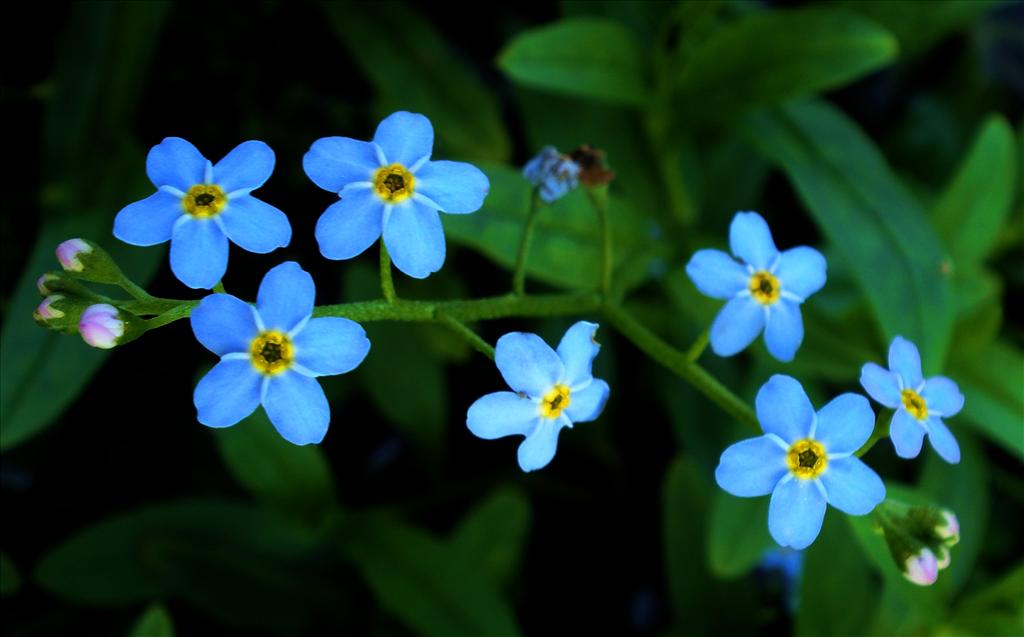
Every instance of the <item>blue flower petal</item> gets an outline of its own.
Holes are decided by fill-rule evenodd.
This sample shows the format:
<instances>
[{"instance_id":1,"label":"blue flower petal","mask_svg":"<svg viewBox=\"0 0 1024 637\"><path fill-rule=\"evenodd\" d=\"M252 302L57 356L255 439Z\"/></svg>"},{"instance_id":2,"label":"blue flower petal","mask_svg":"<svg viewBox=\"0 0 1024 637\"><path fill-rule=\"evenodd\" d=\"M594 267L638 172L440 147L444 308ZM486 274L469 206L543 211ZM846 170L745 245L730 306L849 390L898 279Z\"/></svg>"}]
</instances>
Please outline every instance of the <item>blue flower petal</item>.
<instances>
[{"instance_id":1,"label":"blue flower petal","mask_svg":"<svg viewBox=\"0 0 1024 637\"><path fill-rule=\"evenodd\" d=\"M268 253L278 248L287 246L291 238L291 228L287 216L279 209L249 195L231 197L229 203L218 218L221 222L224 231L230 240L247 251L260 254Z\"/></svg>"},{"instance_id":2,"label":"blue flower petal","mask_svg":"<svg viewBox=\"0 0 1024 637\"><path fill-rule=\"evenodd\" d=\"M730 226L730 247L733 254L757 270L770 270L779 254L767 224L763 218L756 212L737 212Z\"/></svg>"},{"instance_id":3,"label":"blue flower petal","mask_svg":"<svg viewBox=\"0 0 1024 637\"><path fill-rule=\"evenodd\" d=\"M169 136L151 149L147 157L146 168L149 179L157 187L170 186L185 192L193 185L204 183L207 161L193 145L184 139Z\"/></svg>"},{"instance_id":4,"label":"blue flower petal","mask_svg":"<svg viewBox=\"0 0 1024 637\"><path fill-rule=\"evenodd\" d=\"M875 416L867 399L859 394L845 393L832 400L817 412L816 429L813 437L823 444L828 454L852 453L858 450L869 438L874 428Z\"/></svg>"},{"instance_id":5,"label":"blue flower petal","mask_svg":"<svg viewBox=\"0 0 1024 637\"><path fill-rule=\"evenodd\" d=\"M467 426L474 435L480 438L490 440L512 435L528 435L536 429L541 417L536 403L513 392L496 392L482 396L471 405L467 413Z\"/></svg>"},{"instance_id":6,"label":"blue flower petal","mask_svg":"<svg viewBox=\"0 0 1024 637\"><path fill-rule=\"evenodd\" d=\"M275 165L275 155L272 149L262 141L250 140L238 145L222 159L213 166L212 182L217 185L226 193L230 193L240 190L249 191L257 189L265 183L272 173Z\"/></svg>"},{"instance_id":7,"label":"blue flower petal","mask_svg":"<svg viewBox=\"0 0 1024 637\"><path fill-rule=\"evenodd\" d=\"M489 190L489 181L486 175L476 167L467 163L448 161L429 161L415 173L415 188L417 193L421 193L439 205L442 212L456 214L472 213L480 209Z\"/></svg>"},{"instance_id":8,"label":"blue flower petal","mask_svg":"<svg viewBox=\"0 0 1024 637\"><path fill-rule=\"evenodd\" d=\"M815 417L814 410L804 390L798 381L791 377L782 375L773 375L759 390L755 400L756 413L763 430L767 433L779 436L788 445L808 437Z\"/></svg>"},{"instance_id":9,"label":"blue flower petal","mask_svg":"<svg viewBox=\"0 0 1024 637\"><path fill-rule=\"evenodd\" d=\"M778 278L781 289L805 299L822 288L826 281L826 261L823 255L816 249L804 246L800 246L782 252L775 273Z\"/></svg>"},{"instance_id":10,"label":"blue flower petal","mask_svg":"<svg viewBox=\"0 0 1024 637\"><path fill-rule=\"evenodd\" d=\"M116 238L132 245L141 246L151 246L165 242L172 238L174 223L185 213L179 197L162 191L158 191L145 199L130 204L121 209L115 218L113 233Z\"/></svg>"},{"instance_id":11,"label":"blue flower petal","mask_svg":"<svg viewBox=\"0 0 1024 637\"><path fill-rule=\"evenodd\" d=\"M935 417L927 419L928 438L934 450L947 462L952 464L956 464L960 462L961 454L958 443L953 435L948 428L940 418Z\"/></svg>"},{"instance_id":12,"label":"blue flower petal","mask_svg":"<svg viewBox=\"0 0 1024 637\"><path fill-rule=\"evenodd\" d=\"M315 233L322 255L331 260L349 259L362 253L381 236L384 210L384 203L368 188L346 190L342 199L326 209L317 222Z\"/></svg>"},{"instance_id":13,"label":"blue flower petal","mask_svg":"<svg viewBox=\"0 0 1024 637\"><path fill-rule=\"evenodd\" d=\"M556 452L558 435L565 423L563 418L553 419L541 418L537 427L520 445L518 449L518 461L521 468L524 472L528 472L540 469L550 463Z\"/></svg>"},{"instance_id":14,"label":"blue flower petal","mask_svg":"<svg viewBox=\"0 0 1024 637\"><path fill-rule=\"evenodd\" d=\"M579 321L567 330L557 348L557 353L565 368L564 376L561 380L571 388L589 382L592 377L592 363L600 349L600 344L596 342L595 336L599 326L594 323Z\"/></svg>"},{"instance_id":15,"label":"blue flower petal","mask_svg":"<svg viewBox=\"0 0 1024 637\"><path fill-rule=\"evenodd\" d=\"M494 362L510 388L534 398L539 398L549 391L559 379L564 378L564 366L558 355L538 335L531 333L513 332L501 336L496 344Z\"/></svg>"},{"instance_id":16,"label":"blue flower petal","mask_svg":"<svg viewBox=\"0 0 1024 637\"><path fill-rule=\"evenodd\" d=\"M328 137L317 140L303 158L303 168L309 178L322 189L337 193L341 191L347 184L355 182L372 181L375 170L380 166L373 143L360 141L344 137Z\"/></svg>"},{"instance_id":17,"label":"blue flower petal","mask_svg":"<svg viewBox=\"0 0 1024 637\"><path fill-rule=\"evenodd\" d=\"M723 452L715 472L716 483L727 492L738 497L753 497L766 495L772 492L787 472L786 453L777 442L766 435L734 443Z\"/></svg>"},{"instance_id":18,"label":"blue flower petal","mask_svg":"<svg viewBox=\"0 0 1024 637\"><path fill-rule=\"evenodd\" d=\"M964 404L964 397L955 382L946 377L939 376L928 379L925 383L925 387L920 394L925 399L928 410L944 417L949 417L959 413Z\"/></svg>"},{"instance_id":19,"label":"blue flower petal","mask_svg":"<svg viewBox=\"0 0 1024 637\"><path fill-rule=\"evenodd\" d=\"M860 382L865 391L877 402L889 408L895 409L901 405L901 398L899 382L895 375L888 370L874 363L866 363L862 368Z\"/></svg>"},{"instance_id":20,"label":"blue flower petal","mask_svg":"<svg viewBox=\"0 0 1024 637\"><path fill-rule=\"evenodd\" d=\"M256 336L258 331L253 314L253 308L236 297L226 294L215 294L205 297L191 313L190 320L193 331L198 341L209 350L219 356L231 353L248 353L252 341Z\"/></svg>"},{"instance_id":21,"label":"blue flower petal","mask_svg":"<svg viewBox=\"0 0 1024 637\"><path fill-rule=\"evenodd\" d=\"M765 341L768 351L777 359L783 362L788 362L793 359L802 342L804 333L800 308L798 303L783 299L772 305L769 311L765 331Z\"/></svg>"},{"instance_id":22,"label":"blue flower petal","mask_svg":"<svg viewBox=\"0 0 1024 637\"><path fill-rule=\"evenodd\" d=\"M354 369L363 361L370 349L370 343L362 326L351 320L339 317L312 318L295 337L294 340L296 363L320 375L333 375L346 373Z\"/></svg>"},{"instance_id":23,"label":"blue flower petal","mask_svg":"<svg viewBox=\"0 0 1024 637\"><path fill-rule=\"evenodd\" d=\"M825 471L821 474L820 479L826 490L828 503L847 514L854 515L864 515L871 512L877 505L885 499L886 491L884 484L876 473L856 457L847 457L829 462Z\"/></svg>"},{"instance_id":24,"label":"blue flower petal","mask_svg":"<svg viewBox=\"0 0 1024 637\"><path fill-rule=\"evenodd\" d=\"M803 480L795 478L781 481L772 494L769 507L769 531L778 544L802 550L812 544L820 532L826 508L826 500L815 480Z\"/></svg>"},{"instance_id":25,"label":"blue flower petal","mask_svg":"<svg viewBox=\"0 0 1024 637\"><path fill-rule=\"evenodd\" d=\"M252 413L260 403L260 387L262 378L248 360L226 360L218 363L199 382L194 393L194 404L197 409L199 422L207 426L219 428L227 427L235 424Z\"/></svg>"},{"instance_id":26,"label":"blue flower petal","mask_svg":"<svg viewBox=\"0 0 1024 637\"><path fill-rule=\"evenodd\" d=\"M170 263L172 271L181 282L194 289L209 289L222 279L227 267L228 255L228 240L219 226L211 219L201 219L185 218L178 221L173 232L170 251Z\"/></svg>"},{"instance_id":27,"label":"blue flower petal","mask_svg":"<svg viewBox=\"0 0 1024 637\"><path fill-rule=\"evenodd\" d=\"M373 140L382 150L388 163L398 163L408 167L424 157L429 157L432 151L434 135L432 126L428 118L421 114L402 111L398 111L385 118L379 125L375 133Z\"/></svg>"},{"instance_id":28,"label":"blue flower petal","mask_svg":"<svg viewBox=\"0 0 1024 637\"><path fill-rule=\"evenodd\" d=\"M607 401L610 391L608 384L600 379L594 379L589 385L582 390L571 392L569 405L564 412L573 423L587 422L592 421L599 417Z\"/></svg>"},{"instance_id":29,"label":"blue flower petal","mask_svg":"<svg viewBox=\"0 0 1024 637\"><path fill-rule=\"evenodd\" d=\"M900 336L896 336L890 346L889 353L889 366L891 370L900 376L903 382L903 387L917 391L921 386L923 379L920 356L916 345Z\"/></svg>"},{"instance_id":30,"label":"blue flower petal","mask_svg":"<svg viewBox=\"0 0 1024 637\"><path fill-rule=\"evenodd\" d=\"M274 329L288 332L312 314L315 297L315 287L312 277L296 263L290 261L281 264L268 271L260 285L257 297L257 309L266 329Z\"/></svg>"},{"instance_id":31,"label":"blue flower petal","mask_svg":"<svg viewBox=\"0 0 1024 637\"><path fill-rule=\"evenodd\" d=\"M414 278L422 279L439 270L444 264L446 249L443 227L438 212L416 201L408 201L403 204L395 206L383 228L383 240L394 264L399 270Z\"/></svg>"},{"instance_id":32,"label":"blue flower petal","mask_svg":"<svg viewBox=\"0 0 1024 637\"><path fill-rule=\"evenodd\" d=\"M321 387L315 379L293 372L286 372L270 378L263 402L264 407L271 422L283 438L296 445L315 444L321 442L325 435L330 421L330 410L328 402Z\"/></svg>"},{"instance_id":33,"label":"blue flower petal","mask_svg":"<svg viewBox=\"0 0 1024 637\"><path fill-rule=\"evenodd\" d=\"M917 457L921 449L925 431L921 424L902 407L895 411L890 424L890 437L894 445L895 450L898 456L908 459Z\"/></svg>"},{"instance_id":34,"label":"blue flower petal","mask_svg":"<svg viewBox=\"0 0 1024 637\"><path fill-rule=\"evenodd\" d=\"M746 269L727 254L719 250L709 249L703 249L694 254L686 266L686 273L700 291L704 294L713 298L722 299L732 298L749 285L750 275Z\"/></svg>"},{"instance_id":35,"label":"blue flower petal","mask_svg":"<svg viewBox=\"0 0 1024 637\"><path fill-rule=\"evenodd\" d=\"M710 341L713 351L720 356L731 356L743 350L756 338L763 328L765 323L765 314L763 306L750 297L735 297L728 302L718 314L713 322L710 333Z\"/></svg>"}]
</instances>

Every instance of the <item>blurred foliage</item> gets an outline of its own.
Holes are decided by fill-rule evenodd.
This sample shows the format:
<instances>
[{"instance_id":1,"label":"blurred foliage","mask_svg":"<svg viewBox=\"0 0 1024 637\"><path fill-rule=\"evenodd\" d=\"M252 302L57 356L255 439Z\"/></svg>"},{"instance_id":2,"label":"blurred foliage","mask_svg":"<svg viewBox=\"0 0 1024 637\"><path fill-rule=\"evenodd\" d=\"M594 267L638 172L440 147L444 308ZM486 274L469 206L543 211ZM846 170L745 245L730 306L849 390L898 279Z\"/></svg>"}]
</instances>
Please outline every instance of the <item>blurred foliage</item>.
<instances>
[{"instance_id":1,"label":"blurred foliage","mask_svg":"<svg viewBox=\"0 0 1024 637\"><path fill-rule=\"evenodd\" d=\"M1018 635L1024 625L1024 328L1018 297L1024 290L1024 83L1020 77L1024 5L1010 2L569 2L545 6L492 5L485 10L399 2L209 4L95 2L19 9L11 24L49 24L6 41L3 101L8 138L28 156L5 175L0 405L5 520L0 567L6 633L14 635L332 634L455 636L542 634ZM484 444L465 433L463 409L501 382L492 366L438 326L368 323L372 354L354 374L324 382L335 417L323 446L299 448L282 441L261 411L230 429L206 430L194 421L191 380L208 360L183 323L111 354L39 329L31 321L38 275L57 266L52 249L70 235L100 240L136 281L183 296L167 270L164 248L125 247L108 235L115 211L146 194L144 148L178 134L218 157L243 139L262 138L277 150L278 166L265 191L293 220L294 245L266 258L233 252L228 286L247 299L267 267L297 258L317 276L320 303L376 298L375 254L337 265L318 257L311 226L330 199L301 175L301 155L318 136L370 137L378 118L398 108L426 113L436 129L436 156L478 162L492 182L482 211L444 218L450 253L444 271L423 282L396 280L400 296L453 298L506 293L531 193L518 167L548 143L567 153L584 142L603 149L616 178L610 189L617 295L665 340L684 348L711 322L719 304L697 294L680 267L699 246L725 247L727 226L736 209L761 210L782 247L813 243L829 257L829 285L803 308L807 337L794 363L779 366L759 343L735 359L701 358L707 368L748 401L769 373L800 376L816 404L856 385L862 363L881 360L897 333L920 344L928 373L952 377L966 396L964 412L950 421L964 452L959 466L944 465L927 447L917 462L898 461L884 439L866 458L901 500L951 508L960 517L962 539L936 586L916 588L896 570L870 520L831 511L795 582L768 569L767 500L737 499L716 488L712 473L723 448L744 434L708 401L602 330L612 398L605 416L564 435L556 462L538 474L519 473L510 441ZM601 236L582 191L541 210L527 271L531 289L596 287ZM513 329L558 334L557 321L474 326L490 341Z\"/></svg>"}]
</instances>

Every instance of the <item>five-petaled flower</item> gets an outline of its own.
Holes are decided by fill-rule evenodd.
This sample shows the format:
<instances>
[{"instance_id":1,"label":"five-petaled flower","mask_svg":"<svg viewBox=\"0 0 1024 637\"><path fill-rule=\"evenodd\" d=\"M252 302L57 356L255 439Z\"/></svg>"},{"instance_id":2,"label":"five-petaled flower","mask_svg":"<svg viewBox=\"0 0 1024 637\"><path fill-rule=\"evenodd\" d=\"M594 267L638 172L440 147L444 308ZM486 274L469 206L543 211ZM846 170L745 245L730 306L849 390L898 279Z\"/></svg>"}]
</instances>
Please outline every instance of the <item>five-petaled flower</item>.
<instances>
[{"instance_id":1,"label":"five-petaled flower","mask_svg":"<svg viewBox=\"0 0 1024 637\"><path fill-rule=\"evenodd\" d=\"M346 373L359 365L368 353L370 344L362 327L353 321L337 317L311 318L316 290L312 277L295 262L286 262L269 271L260 285L255 308L229 294L216 294L205 297L191 314L192 329L201 344L220 357L220 361L199 383L195 390L194 399L200 423L218 428L231 426L246 417L262 404L271 422L286 440L298 445L321 442L331 421L329 405L316 377Z\"/></svg>"},{"instance_id":2,"label":"five-petaled flower","mask_svg":"<svg viewBox=\"0 0 1024 637\"><path fill-rule=\"evenodd\" d=\"M816 413L801 385L791 377L775 374L759 391L756 398L756 412L765 435L736 443L724 451L715 473L716 481L725 491L740 497L755 497L771 494L768 523L771 536L781 545L803 550L812 543L820 531L827 503L850 515L866 515L885 498L885 487L878 475L853 454L869 438L874 426L874 415L866 398L852 393L841 394Z\"/></svg>"},{"instance_id":3,"label":"five-petaled flower","mask_svg":"<svg viewBox=\"0 0 1024 637\"><path fill-rule=\"evenodd\" d=\"M537 334L516 332L506 334L497 341L494 360L505 381L513 390L488 394L475 401L468 410L467 426L474 435L487 440L518 434L526 437L518 448L518 462L523 471L531 471L545 467L555 456L558 434L563 427L572 427L574 423L592 421L601 414L609 394L609 386L605 381L592 377L592 362L601 347L594 338L598 325L580 320L563 335L556 353Z\"/></svg>"},{"instance_id":4,"label":"five-petaled flower","mask_svg":"<svg viewBox=\"0 0 1024 637\"><path fill-rule=\"evenodd\" d=\"M468 163L430 160L435 135L429 119L420 114L399 111L385 118L379 125L371 143L344 137L328 137L317 140L303 158L304 171L317 186L338 194L341 200L331 205L318 220L315 233L322 255L331 260L349 259L361 254L381 237L396 267L411 277L425 278L442 267L447 249L439 212L458 214L473 213L481 207L489 188L489 181L481 171Z\"/></svg>"},{"instance_id":5,"label":"five-petaled flower","mask_svg":"<svg viewBox=\"0 0 1024 637\"><path fill-rule=\"evenodd\" d=\"M860 381L866 392L876 401L886 407L895 409L890 426L890 435L897 454L903 458L914 458L919 454L926 433L935 451L946 461L954 464L960 461L959 444L941 418L955 416L964 406L964 399L955 382L941 375L924 380L919 352L915 344L898 335L890 345L888 356L889 371L874 363L866 363L862 368Z\"/></svg>"},{"instance_id":6,"label":"five-petaled flower","mask_svg":"<svg viewBox=\"0 0 1024 637\"><path fill-rule=\"evenodd\" d=\"M211 289L223 276L227 267L229 239L247 251L264 254L289 244L291 236L291 227L285 213L249 194L264 184L273 171L275 160L274 152L262 141L248 141L240 144L216 164L211 164L189 141L171 136L153 147L148 155L146 167L149 179L158 189L156 193L121 210L115 219L114 236L131 245L150 246L171 240L170 257L171 268L177 278L191 288Z\"/></svg>"},{"instance_id":7,"label":"five-petaled flower","mask_svg":"<svg viewBox=\"0 0 1024 637\"><path fill-rule=\"evenodd\" d=\"M705 248L694 254L686 267L687 274L702 293L717 299L729 299L712 324L709 338L713 349L719 356L731 356L745 349L763 329L768 351L781 362L792 360L803 339L803 327L800 306L810 295L821 289L826 280L826 262L821 253L810 247L802 246L778 252L767 224L756 212L738 212L730 225L730 247L733 254L744 262L739 263L723 251Z\"/></svg>"}]
</instances>

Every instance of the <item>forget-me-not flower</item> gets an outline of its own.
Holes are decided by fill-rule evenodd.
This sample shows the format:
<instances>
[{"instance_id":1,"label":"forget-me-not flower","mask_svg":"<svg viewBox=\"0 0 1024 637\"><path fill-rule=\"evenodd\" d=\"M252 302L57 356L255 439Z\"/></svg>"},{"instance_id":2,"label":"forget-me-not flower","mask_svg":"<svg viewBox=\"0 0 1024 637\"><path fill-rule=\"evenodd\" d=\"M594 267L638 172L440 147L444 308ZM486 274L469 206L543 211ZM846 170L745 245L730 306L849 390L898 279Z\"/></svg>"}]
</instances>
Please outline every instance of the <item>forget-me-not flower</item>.
<instances>
[{"instance_id":1,"label":"forget-me-not flower","mask_svg":"<svg viewBox=\"0 0 1024 637\"><path fill-rule=\"evenodd\" d=\"M559 199L573 190L578 186L581 167L571 157L561 154L554 146L546 146L524 166L522 173L525 179L538 188L538 194L543 201L551 203Z\"/></svg>"},{"instance_id":2,"label":"forget-me-not flower","mask_svg":"<svg viewBox=\"0 0 1024 637\"><path fill-rule=\"evenodd\" d=\"M574 423L592 421L601 414L609 394L609 386L605 381L592 377L592 362L601 347L594 338L598 325L580 320L563 335L556 353L537 334L516 332L503 335L496 344L494 361L512 391L495 392L481 397L470 406L467 416L467 426L474 435L489 440L516 434L526 436L518 450L518 462L523 471L531 471L545 467L555 456L558 434L563 427L572 427Z\"/></svg>"},{"instance_id":3,"label":"forget-me-not flower","mask_svg":"<svg viewBox=\"0 0 1024 637\"><path fill-rule=\"evenodd\" d=\"M361 254L381 237L395 266L409 276L422 279L439 270L444 263L446 250L444 233L438 212L457 214L473 213L481 207L489 188L489 181L483 172L468 163L430 160L434 138L433 128L428 118L420 114L399 111L385 118L379 125L372 141L366 142L343 137L330 137L317 140L303 158L304 171L317 186L340 195L341 200L328 207L317 222L315 234L323 257L335 260L349 259Z\"/></svg>"},{"instance_id":4,"label":"forget-me-not flower","mask_svg":"<svg viewBox=\"0 0 1024 637\"><path fill-rule=\"evenodd\" d=\"M725 491L740 497L755 497L771 494L768 524L771 535L780 545L800 549L806 548L815 540L821 528L827 503L850 515L866 515L885 499L885 487L878 475L853 454L869 439L875 419L867 398L849 392L835 398L816 413L800 383L789 376L775 375L758 391L755 410L765 435L735 443L724 451L715 473L716 481Z\"/></svg>"},{"instance_id":5,"label":"forget-me-not flower","mask_svg":"<svg viewBox=\"0 0 1024 637\"><path fill-rule=\"evenodd\" d=\"M196 337L203 346L221 357L220 361L198 384L193 395L199 421L207 426L221 428L236 424L262 404L271 422L286 441L299 445L320 442L326 433L330 419L330 408L316 377L346 373L358 366L369 352L370 344L362 327L356 322L340 317L311 318L316 290L312 277L295 262L286 262L268 271L260 286L255 307L227 294L216 294L205 297L191 314L191 324Z\"/></svg>"},{"instance_id":6,"label":"forget-me-not flower","mask_svg":"<svg viewBox=\"0 0 1024 637\"><path fill-rule=\"evenodd\" d=\"M212 164L187 140L170 136L151 149L147 158L147 176L158 190L153 195L125 207L116 215L113 235L123 241L136 246L151 246L171 240L170 265L176 277L190 288L210 289L222 279L227 267L229 240L247 251L264 254L289 244L292 230L286 215L278 209L252 196L251 192L264 184L273 171L275 160L274 152L262 141L247 141L237 146L216 164Z\"/></svg>"},{"instance_id":7,"label":"forget-me-not flower","mask_svg":"<svg viewBox=\"0 0 1024 637\"><path fill-rule=\"evenodd\" d=\"M826 262L821 253L807 246L796 247L780 253L776 247L767 224L757 212L738 212L730 225L730 248L739 263L723 251L706 248L695 253L686 267L687 274L702 293L713 298L729 300L712 323L709 343L719 356L731 356L745 349L763 329L768 350L777 359L784 362L792 360L803 339L804 334L800 306L810 295L821 289L826 280Z\"/></svg>"},{"instance_id":8,"label":"forget-me-not flower","mask_svg":"<svg viewBox=\"0 0 1024 637\"><path fill-rule=\"evenodd\" d=\"M889 371L874 363L866 363L862 368L861 383L866 392L875 400L884 406L895 410L890 425L890 436L898 456L905 458L915 458L920 452L925 434L927 434L933 448L947 463L958 463L961 455L958 443L941 418L955 416L964 406L964 398L955 382L941 375L924 380L919 352L915 344L898 335L891 343L888 355Z\"/></svg>"}]
</instances>

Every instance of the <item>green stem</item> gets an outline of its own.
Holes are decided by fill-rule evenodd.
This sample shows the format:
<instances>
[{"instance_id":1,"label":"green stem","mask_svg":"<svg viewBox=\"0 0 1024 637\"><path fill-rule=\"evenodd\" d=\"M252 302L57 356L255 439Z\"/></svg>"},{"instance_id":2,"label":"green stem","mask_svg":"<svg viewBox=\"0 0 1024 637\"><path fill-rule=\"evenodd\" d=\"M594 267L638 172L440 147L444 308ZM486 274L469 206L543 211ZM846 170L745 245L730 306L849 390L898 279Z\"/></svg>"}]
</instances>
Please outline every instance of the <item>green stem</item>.
<instances>
[{"instance_id":1,"label":"green stem","mask_svg":"<svg viewBox=\"0 0 1024 637\"><path fill-rule=\"evenodd\" d=\"M491 359L494 360L495 351L493 347L466 325L446 314L442 313L438 315L438 321L466 340L474 348Z\"/></svg>"},{"instance_id":2,"label":"green stem","mask_svg":"<svg viewBox=\"0 0 1024 637\"><path fill-rule=\"evenodd\" d=\"M599 192L594 188L586 188L586 194L591 205L597 213L602 240L601 257L600 291L607 296L611 290L613 262L613 251L611 227L607 207L607 191Z\"/></svg>"},{"instance_id":3,"label":"green stem","mask_svg":"<svg viewBox=\"0 0 1024 637\"><path fill-rule=\"evenodd\" d=\"M380 277L382 294L385 300L389 303L394 303L397 298L392 277L391 262L390 257L382 238L380 244Z\"/></svg>"},{"instance_id":4,"label":"green stem","mask_svg":"<svg viewBox=\"0 0 1024 637\"><path fill-rule=\"evenodd\" d=\"M542 203L538 188L534 188L531 195L530 207L518 250L513 277L513 294L522 296L525 292L526 266L533 233Z\"/></svg>"},{"instance_id":5,"label":"green stem","mask_svg":"<svg viewBox=\"0 0 1024 637\"><path fill-rule=\"evenodd\" d=\"M859 458L866 454L878 441L888 436L889 432L889 424L891 420L891 413L883 409L878 415L870 438L856 451L854 455Z\"/></svg>"},{"instance_id":6,"label":"green stem","mask_svg":"<svg viewBox=\"0 0 1024 637\"><path fill-rule=\"evenodd\" d=\"M653 359L688 382L731 416L760 433L761 429L753 410L743 401L700 366L688 359L687 355L674 348L641 324L622 308L613 304L608 304L603 307L605 316L622 334Z\"/></svg>"},{"instance_id":7,"label":"green stem","mask_svg":"<svg viewBox=\"0 0 1024 637\"><path fill-rule=\"evenodd\" d=\"M158 328L177 320L189 317L193 309L198 305L199 301L187 301L154 317L145 322L146 327L146 331Z\"/></svg>"},{"instance_id":8,"label":"green stem","mask_svg":"<svg viewBox=\"0 0 1024 637\"><path fill-rule=\"evenodd\" d=\"M223 284L223 281L218 281L215 285L212 290L215 293L219 293L226 294L226 290Z\"/></svg>"},{"instance_id":9,"label":"green stem","mask_svg":"<svg viewBox=\"0 0 1024 637\"><path fill-rule=\"evenodd\" d=\"M698 360L706 348L709 342L710 329L704 329L687 351L686 357L689 362L694 363Z\"/></svg>"},{"instance_id":10,"label":"green stem","mask_svg":"<svg viewBox=\"0 0 1024 637\"><path fill-rule=\"evenodd\" d=\"M155 297L153 297L145 290L126 277L122 275L121 279L118 283L119 287L130 295L136 300L145 302L154 300Z\"/></svg>"}]
</instances>

